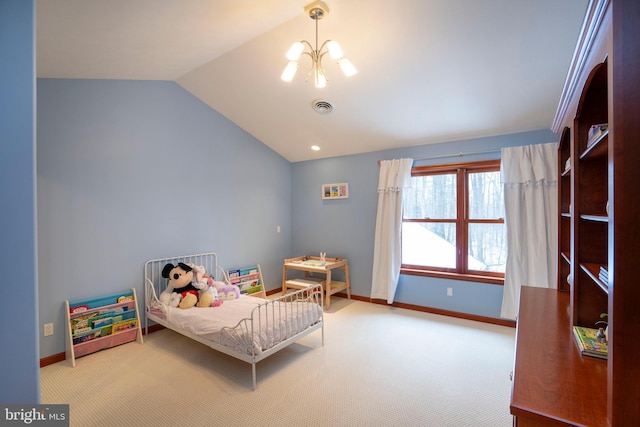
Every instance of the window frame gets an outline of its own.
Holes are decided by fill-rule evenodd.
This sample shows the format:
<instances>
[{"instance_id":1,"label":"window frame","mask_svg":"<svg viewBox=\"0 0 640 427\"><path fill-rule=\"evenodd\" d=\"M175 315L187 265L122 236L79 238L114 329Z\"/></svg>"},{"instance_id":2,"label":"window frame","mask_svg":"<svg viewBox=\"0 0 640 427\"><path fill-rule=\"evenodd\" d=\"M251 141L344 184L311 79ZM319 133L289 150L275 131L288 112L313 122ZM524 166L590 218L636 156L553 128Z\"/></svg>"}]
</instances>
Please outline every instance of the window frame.
<instances>
[{"instance_id":1,"label":"window frame","mask_svg":"<svg viewBox=\"0 0 640 427\"><path fill-rule=\"evenodd\" d=\"M456 227L456 241L457 255L456 264L458 268L450 268L428 267L419 265L401 264L401 274L479 282L504 285L504 273L468 270L468 230L469 224L486 224L505 223L504 218L498 219L478 219L472 220L468 218L468 212L466 208L469 204L468 177L469 173L480 172L499 172L501 159L494 160L427 166L412 166L411 177L418 176L448 174L456 174L457 198L457 219L405 219L403 214L402 222L429 223L454 223Z\"/></svg>"}]
</instances>

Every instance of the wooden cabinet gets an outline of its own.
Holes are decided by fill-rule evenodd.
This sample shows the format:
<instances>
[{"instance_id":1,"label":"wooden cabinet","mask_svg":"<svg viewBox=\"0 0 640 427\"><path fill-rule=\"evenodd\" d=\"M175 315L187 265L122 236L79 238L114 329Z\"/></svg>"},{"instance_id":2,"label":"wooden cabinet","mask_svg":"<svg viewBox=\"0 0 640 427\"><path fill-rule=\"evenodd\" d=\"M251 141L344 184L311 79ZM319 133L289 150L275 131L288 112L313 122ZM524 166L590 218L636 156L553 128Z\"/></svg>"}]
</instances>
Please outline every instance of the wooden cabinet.
<instances>
[{"instance_id":1,"label":"wooden cabinet","mask_svg":"<svg viewBox=\"0 0 640 427\"><path fill-rule=\"evenodd\" d=\"M636 0L594 0L589 2L585 20L552 128L559 136L559 226L558 291L523 288L518 322L516 356L511 408L516 426L562 426L566 425L623 427L640 424L640 342L637 332L640 328L640 287L637 282L640 248L640 196L637 188L640 183L640 44L640 2ZM571 333L572 325L592 327L602 313L608 313L609 331L608 360L600 360L580 355ZM607 124L605 132L594 132L592 126ZM601 269L605 269L606 277L600 276Z\"/></svg>"}]
</instances>

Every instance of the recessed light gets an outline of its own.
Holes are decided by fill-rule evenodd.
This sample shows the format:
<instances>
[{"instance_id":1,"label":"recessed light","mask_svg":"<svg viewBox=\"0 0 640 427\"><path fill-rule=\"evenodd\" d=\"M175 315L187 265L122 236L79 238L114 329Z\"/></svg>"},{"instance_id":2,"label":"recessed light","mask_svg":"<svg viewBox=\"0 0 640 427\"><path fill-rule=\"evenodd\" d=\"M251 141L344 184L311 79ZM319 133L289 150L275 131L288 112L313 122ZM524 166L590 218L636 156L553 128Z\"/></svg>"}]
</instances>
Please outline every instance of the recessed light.
<instances>
[{"instance_id":1,"label":"recessed light","mask_svg":"<svg viewBox=\"0 0 640 427\"><path fill-rule=\"evenodd\" d=\"M316 145L312 145L314 146L311 146L311 149L315 151L319 151L320 149L320 147Z\"/></svg>"}]
</instances>

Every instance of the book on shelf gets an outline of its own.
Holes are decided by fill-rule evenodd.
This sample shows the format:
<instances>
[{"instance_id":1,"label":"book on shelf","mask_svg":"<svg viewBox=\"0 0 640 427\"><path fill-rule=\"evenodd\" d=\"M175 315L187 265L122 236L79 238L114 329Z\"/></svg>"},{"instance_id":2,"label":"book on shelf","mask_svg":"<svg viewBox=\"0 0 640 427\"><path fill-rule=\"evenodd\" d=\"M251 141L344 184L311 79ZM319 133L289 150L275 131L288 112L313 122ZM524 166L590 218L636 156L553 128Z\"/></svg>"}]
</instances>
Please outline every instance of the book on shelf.
<instances>
[{"instance_id":1,"label":"book on shelf","mask_svg":"<svg viewBox=\"0 0 640 427\"><path fill-rule=\"evenodd\" d=\"M241 293L245 293L249 294L261 291L261 284L260 279L256 279L258 280L244 281L237 284L239 287Z\"/></svg>"},{"instance_id":2,"label":"book on shelf","mask_svg":"<svg viewBox=\"0 0 640 427\"><path fill-rule=\"evenodd\" d=\"M262 281L258 264L254 266L240 269L228 270L229 279L231 284L238 286L242 294L250 294L262 291Z\"/></svg>"},{"instance_id":3,"label":"book on shelf","mask_svg":"<svg viewBox=\"0 0 640 427\"><path fill-rule=\"evenodd\" d=\"M607 122L602 124L598 124L591 126L588 132L588 136L587 147L589 147L595 143L601 136L608 132L608 126Z\"/></svg>"},{"instance_id":4,"label":"book on shelf","mask_svg":"<svg viewBox=\"0 0 640 427\"><path fill-rule=\"evenodd\" d=\"M108 334L106 330L111 331L111 325L116 323L135 318L136 314L135 310L127 310L127 307L117 307L107 310L99 310L84 314L77 315L70 319L72 336L76 337L89 331L100 329L101 331L101 336Z\"/></svg>"},{"instance_id":5,"label":"book on shelf","mask_svg":"<svg viewBox=\"0 0 640 427\"><path fill-rule=\"evenodd\" d=\"M91 329L87 331L79 333L73 336L72 340L74 344L78 344L92 340L101 336L101 329L97 328L95 329Z\"/></svg>"},{"instance_id":6,"label":"book on shelf","mask_svg":"<svg viewBox=\"0 0 640 427\"><path fill-rule=\"evenodd\" d=\"M133 319L122 321L118 323L114 323L112 327L112 334L113 334L127 330L136 328L137 326L137 318Z\"/></svg>"},{"instance_id":7,"label":"book on shelf","mask_svg":"<svg viewBox=\"0 0 640 427\"><path fill-rule=\"evenodd\" d=\"M89 306L86 304L81 304L81 305L70 307L70 314L75 314L87 311L89 310Z\"/></svg>"},{"instance_id":8,"label":"book on shelf","mask_svg":"<svg viewBox=\"0 0 640 427\"><path fill-rule=\"evenodd\" d=\"M608 271L606 266L600 266L599 275L599 279L604 282L608 282Z\"/></svg>"},{"instance_id":9,"label":"book on shelf","mask_svg":"<svg viewBox=\"0 0 640 427\"><path fill-rule=\"evenodd\" d=\"M128 301L134 301L134 297L131 293L131 295L124 295L117 298L117 303L120 303Z\"/></svg>"},{"instance_id":10,"label":"book on shelf","mask_svg":"<svg viewBox=\"0 0 640 427\"><path fill-rule=\"evenodd\" d=\"M108 325L112 325L116 320L117 322L117 317L105 317L103 318L97 318L91 319L90 323L92 328L101 328Z\"/></svg>"},{"instance_id":11,"label":"book on shelf","mask_svg":"<svg viewBox=\"0 0 640 427\"><path fill-rule=\"evenodd\" d=\"M75 317L70 320L71 326L71 330L73 335L86 332L92 329L89 324L90 320L99 314L96 312L90 314L82 315Z\"/></svg>"},{"instance_id":12,"label":"book on shelf","mask_svg":"<svg viewBox=\"0 0 640 427\"><path fill-rule=\"evenodd\" d=\"M111 296L69 303L69 311L71 315L80 313L84 311L87 311L104 306L113 305L128 302L134 302L135 298L133 292L129 291ZM124 307L124 311L128 308Z\"/></svg>"},{"instance_id":13,"label":"book on shelf","mask_svg":"<svg viewBox=\"0 0 640 427\"><path fill-rule=\"evenodd\" d=\"M576 342L581 353L583 355L604 359L607 359L608 353L607 343L599 339L597 335L598 331L597 329L577 326L573 326L573 331Z\"/></svg>"},{"instance_id":14,"label":"book on shelf","mask_svg":"<svg viewBox=\"0 0 640 427\"><path fill-rule=\"evenodd\" d=\"M228 276L232 284L235 282L239 281L240 274L240 270L238 269L234 269L236 270L228 270Z\"/></svg>"}]
</instances>

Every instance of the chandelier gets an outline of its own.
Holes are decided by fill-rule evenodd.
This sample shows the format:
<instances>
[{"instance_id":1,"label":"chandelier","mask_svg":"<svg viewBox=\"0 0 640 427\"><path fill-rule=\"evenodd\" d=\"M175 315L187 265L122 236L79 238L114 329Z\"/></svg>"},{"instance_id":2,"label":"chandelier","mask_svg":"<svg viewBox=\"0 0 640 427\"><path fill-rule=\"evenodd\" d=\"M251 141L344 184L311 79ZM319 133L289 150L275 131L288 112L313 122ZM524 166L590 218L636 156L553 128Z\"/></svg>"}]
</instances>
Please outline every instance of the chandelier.
<instances>
[{"instance_id":1,"label":"chandelier","mask_svg":"<svg viewBox=\"0 0 640 427\"><path fill-rule=\"evenodd\" d=\"M322 65L322 59L328 53L338 64L346 76L351 76L357 73L357 70L349 60L343 56L343 52L338 42L331 40L325 40L318 49L318 21L329 13L327 5L322 1L315 1L305 7L305 12L315 21L316 31L315 49L308 41L304 40L294 43L288 51L286 56L289 61L281 76L282 80L288 82L292 81L299 66L298 60L302 54L310 55L312 66L305 81L308 81L310 75L313 73L316 88L322 88L326 86L327 79L325 71Z\"/></svg>"}]
</instances>

